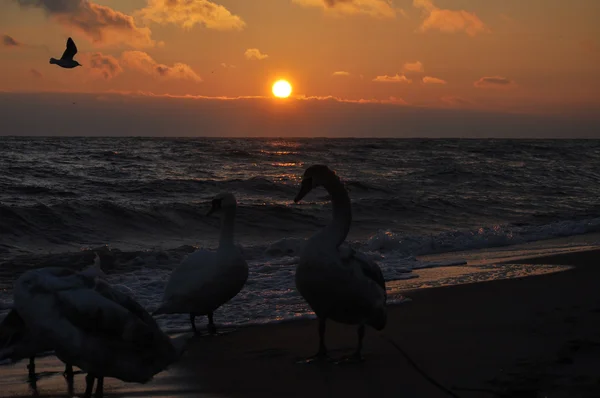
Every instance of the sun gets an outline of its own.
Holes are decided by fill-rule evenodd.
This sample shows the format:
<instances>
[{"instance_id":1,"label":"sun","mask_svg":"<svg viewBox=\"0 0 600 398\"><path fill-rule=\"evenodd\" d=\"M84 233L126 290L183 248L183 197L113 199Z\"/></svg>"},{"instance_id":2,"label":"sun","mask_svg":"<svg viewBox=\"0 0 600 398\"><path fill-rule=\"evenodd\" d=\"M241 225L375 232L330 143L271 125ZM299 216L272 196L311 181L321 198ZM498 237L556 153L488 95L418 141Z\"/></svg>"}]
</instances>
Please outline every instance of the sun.
<instances>
[{"instance_id":1,"label":"sun","mask_svg":"<svg viewBox=\"0 0 600 398\"><path fill-rule=\"evenodd\" d=\"M288 81L284 80L278 80L278 81L274 83L272 87L272 91L274 95L275 96L279 98L285 98L289 97L292 91L292 87L290 83Z\"/></svg>"}]
</instances>

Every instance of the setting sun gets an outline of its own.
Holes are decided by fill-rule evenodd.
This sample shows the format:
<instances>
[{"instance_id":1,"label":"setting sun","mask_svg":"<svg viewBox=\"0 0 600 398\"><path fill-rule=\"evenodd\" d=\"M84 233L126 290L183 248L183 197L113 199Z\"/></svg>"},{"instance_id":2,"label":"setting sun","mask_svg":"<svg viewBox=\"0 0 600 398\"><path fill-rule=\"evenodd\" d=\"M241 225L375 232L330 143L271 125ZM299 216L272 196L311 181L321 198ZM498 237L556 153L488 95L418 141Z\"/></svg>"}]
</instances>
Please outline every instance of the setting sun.
<instances>
[{"instance_id":1,"label":"setting sun","mask_svg":"<svg viewBox=\"0 0 600 398\"><path fill-rule=\"evenodd\" d=\"M279 98L285 98L289 97L292 91L292 87L290 83L285 80L280 80L276 82L275 82L272 88L273 95Z\"/></svg>"}]
</instances>

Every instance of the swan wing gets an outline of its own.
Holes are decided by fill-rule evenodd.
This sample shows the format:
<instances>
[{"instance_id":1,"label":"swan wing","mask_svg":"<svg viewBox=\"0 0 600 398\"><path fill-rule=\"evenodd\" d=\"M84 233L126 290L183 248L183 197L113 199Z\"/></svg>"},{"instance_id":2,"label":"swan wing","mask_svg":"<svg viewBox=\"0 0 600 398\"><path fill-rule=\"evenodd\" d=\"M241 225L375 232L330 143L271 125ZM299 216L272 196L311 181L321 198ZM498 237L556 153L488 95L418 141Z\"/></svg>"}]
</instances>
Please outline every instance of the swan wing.
<instances>
[{"instance_id":1,"label":"swan wing","mask_svg":"<svg viewBox=\"0 0 600 398\"><path fill-rule=\"evenodd\" d=\"M177 296L188 296L201 289L203 284L209 283L212 281L217 259L216 253L204 250L200 250L191 254L175 269L171 275L165 291L165 298Z\"/></svg>"},{"instance_id":2,"label":"swan wing","mask_svg":"<svg viewBox=\"0 0 600 398\"><path fill-rule=\"evenodd\" d=\"M376 262L369 258L364 254L353 249L349 249L346 253L341 252L343 262L354 262L359 265L361 272L368 278L372 280L386 292L386 288L385 281L383 274L380 267Z\"/></svg>"}]
</instances>

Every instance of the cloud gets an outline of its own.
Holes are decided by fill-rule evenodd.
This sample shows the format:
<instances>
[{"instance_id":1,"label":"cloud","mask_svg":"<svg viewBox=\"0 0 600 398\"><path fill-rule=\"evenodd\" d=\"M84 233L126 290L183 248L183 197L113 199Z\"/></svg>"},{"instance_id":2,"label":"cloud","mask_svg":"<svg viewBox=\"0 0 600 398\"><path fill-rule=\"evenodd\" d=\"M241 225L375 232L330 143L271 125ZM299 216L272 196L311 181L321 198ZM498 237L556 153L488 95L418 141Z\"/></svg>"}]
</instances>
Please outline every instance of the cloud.
<instances>
[{"instance_id":1,"label":"cloud","mask_svg":"<svg viewBox=\"0 0 600 398\"><path fill-rule=\"evenodd\" d=\"M35 78L43 78L43 74L37 70L35 69L30 69L30 74Z\"/></svg>"},{"instance_id":2,"label":"cloud","mask_svg":"<svg viewBox=\"0 0 600 398\"><path fill-rule=\"evenodd\" d=\"M91 70L93 74L97 74L107 80L109 80L115 77L123 72L123 70L118 59L110 55L106 55L99 52L96 52L87 54L83 57L85 59L84 64Z\"/></svg>"},{"instance_id":3,"label":"cloud","mask_svg":"<svg viewBox=\"0 0 600 398\"><path fill-rule=\"evenodd\" d=\"M474 82L474 86L478 88L485 88L500 89L504 88L505 89L513 87L517 85L511 80L505 77L497 76L493 76L491 77L483 77L478 80Z\"/></svg>"},{"instance_id":4,"label":"cloud","mask_svg":"<svg viewBox=\"0 0 600 398\"><path fill-rule=\"evenodd\" d=\"M209 29L222 30L242 30L247 24L238 16L233 14L225 7L208 0L149 0L148 6L136 12L145 20L165 25L170 23L178 25L186 29L190 29L196 24L201 25Z\"/></svg>"},{"instance_id":5,"label":"cloud","mask_svg":"<svg viewBox=\"0 0 600 398\"><path fill-rule=\"evenodd\" d=\"M422 78L422 82L426 84L446 84L448 83L444 80L439 78L427 76L426 76Z\"/></svg>"},{"instance_id":6,"label":"cloud","mask_svg":"<svg viewBox=\"0 0 600 398\"><path fill-rule=\"evenodd\" d=\"M333 72L332 76L340 76L345 77L350 76L350 73L346 71L337 71Z\"/></svg>"},{"instance_id":7,"label":"cloud","mask_svg":"<svg viewBox=\"0 0 600 398\"><path fill-rule=\"evenodd\" d=\"M68 29L69 31L73 29L79 31L95 44L106 45L123 43L135 47L150 47L156 44L151 38L151 29L137 26L133 17L106 6L96 4L88 0L13 0L23 7L41 8L49 16Z\"/></svg>"},{"instance_id":8,"label":"cloud","mask_svg":"<svg viewBox=\"0 0 600 398\"><path fill-rule=\"evenodd\" d=\"M17 47L21 46L21 43L17 41L17 40L10 36L5 34L5 35L2 36L2 42L4 46L9 47Z\"/></svg>"},{"instance_id":9,"label":"cloud","mask_svg":"<svg viewBox=\"0 0 600 398\"><path fill-rule=\"evenodd\" d=\"M426 16L418 31L424 32L430 30L438 30L444 33L449 33L464 32L470 36L474 36L480 33L490 32L489 30L476 14L463 10L457 11L437 8L430 0L413 0L413 6L417 8L421 8Z\"/></svg>"},{"instance_id":10,"label":"cloud","mask_svg":"<svg viewBox=\"0 0 600 398\"><path fill-rule=\"evenodd\" d=\"M142 51L126 51L121 56L122 62L127 67L157 78L185 79L197 82L202 82L201 78L189 65L181 63L176 63L172 66L157 63L150 55Z\"/></svg>"},{"instance_id":11,"label":"cloud","mask_svg":"<svg viewBox=\"0 0 600 398\"><path fill-rule=\"evenodd\" d=\"M397 83L405 83L409 84L412 83L412 80L407 78L405 75L401 75L397 74L394 76L389 76L385 75L381 76L377 76L373 81L376 82Z\"/></svg>"},{"instance_id":12,"label":"cloud","mask_svg":"<svg viewBox=\"0 0 600 398\"><path fill-rule=\"evenodd\" d=\"M221 63L220 66L224 68L236 68L236 66L231 64L223 63Z\"/></svg>"},{"instance_id":13,"label":"cloud","mask_svg":"<svg viewBox=\"0 0 600 398\"><path fill-rule=\"evenodd\" d=\"M471 101L467 99L457 96L445 96L439 99L441 100L441 101L449 105L454 106L474 106L475 104Z\"/></svg>"},{"instance_id":14,"label":"cloud","mask_svg":"<svg viewBox=\"0 0 600 398\"><path fill-rule=\"evenodd\" d=\"M413 72L424 72L424 68L422 63L419 61L415 61L417 62L409 63L405 63L403 67L404 71Z\"/></svg>"},{"instance_id":15,"label":"cloud","mask_svg":"<svg viewBox=\"0 0 600 398\"><path fill-rule=\"evenodd\" d=\"M259 49L255 48L250 48L245 51L245 57L249 60L262 60L266 59L270 56L269 55L261 53Z\"/></svg>"},{"instance_id":16,"label":"cloud","mask_svg":"<svg viewBox=\"0 0 600 398\"><path fill-rule=\"evenodd\" d=\"M327 12L338 16L362 14L377 18L396 18L396 10L392 5L390 0L291 0L295 3L307 7L318 7L322 8Z\"/></svg>"}]
</instances>

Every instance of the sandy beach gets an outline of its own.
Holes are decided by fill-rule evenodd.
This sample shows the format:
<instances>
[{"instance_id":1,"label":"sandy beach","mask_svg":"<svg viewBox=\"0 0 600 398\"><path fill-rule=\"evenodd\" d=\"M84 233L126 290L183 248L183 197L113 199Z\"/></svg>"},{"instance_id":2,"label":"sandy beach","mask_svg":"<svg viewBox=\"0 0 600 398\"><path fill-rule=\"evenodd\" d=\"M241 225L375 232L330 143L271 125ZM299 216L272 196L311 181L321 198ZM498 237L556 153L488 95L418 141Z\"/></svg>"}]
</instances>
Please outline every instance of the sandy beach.
<instances>
[{"instance_id":1,"label":"sandy beach","mask_svg":"<svg viewBox=\"0 0 600 398\"><path fill-rule=\"evenodd\" d=\"M510 260L510 264L569 265L568 270L535 276L400 292L413 301L390 307L389 324L381 334L368 329L364 352L366 360L363 364L296 364L297 359L314 353L318 341L315 321L309 320L243 328L225 336L192 338L186 353L179 362L146 385L131 385L110 378L105 384L106 394L111 397L333 397L337 396L431 398L450 396L427 381L387 339L394 341L431 377L460 397L571 397L600 397L600 291L597 286L600 279L600 250L587 250L520 260ZM67 397L66 386L60 374L64 367L53 357L38 359L37 372L50 372L37 382L38 396ZM26 382L26 363L0 367L0 396L29 397L34 394ZM353 351L356 337L355 328L330 323L327 332L327 343L334 358ZM80 394L84 387L83 375L77 375L75 391Z\"/></svg>"}]
</instances>

